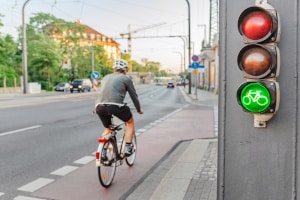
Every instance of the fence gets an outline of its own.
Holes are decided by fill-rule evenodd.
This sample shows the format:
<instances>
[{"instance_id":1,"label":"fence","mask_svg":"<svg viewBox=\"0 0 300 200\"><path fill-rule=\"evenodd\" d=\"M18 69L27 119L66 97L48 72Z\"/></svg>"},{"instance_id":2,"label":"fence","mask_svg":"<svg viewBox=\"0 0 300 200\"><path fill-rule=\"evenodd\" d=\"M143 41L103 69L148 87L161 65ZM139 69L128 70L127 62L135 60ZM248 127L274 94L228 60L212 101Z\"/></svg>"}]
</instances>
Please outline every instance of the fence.
<instances>
[{"instance_id":1,"label":"fence","mask_svg":"<svg viewBox=\"0 0 300 200\"><path fill-rule=\"evenodd\" d=\"M2 79L2 83L1 81L0 86L3 86L1 87L0 88L0 93L20 93L22 92L21 81L21 80L16 78L12 79L9 79L9 80L5 77Z\"/></svg>"}]
</instances>

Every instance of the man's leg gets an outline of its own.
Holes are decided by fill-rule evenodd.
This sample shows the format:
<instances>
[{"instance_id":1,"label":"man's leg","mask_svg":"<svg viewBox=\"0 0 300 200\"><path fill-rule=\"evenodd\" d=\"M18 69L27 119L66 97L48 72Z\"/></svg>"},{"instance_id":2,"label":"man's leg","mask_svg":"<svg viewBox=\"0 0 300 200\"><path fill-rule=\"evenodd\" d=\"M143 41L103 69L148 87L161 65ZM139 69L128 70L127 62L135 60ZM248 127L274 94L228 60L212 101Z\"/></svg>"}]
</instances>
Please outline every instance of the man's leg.
<instances>
[{"instance_id":1,"label":"man's leg","mask_svg":"<svg viewBox=\"0 0 300 200\"><path fill-rule=\"evenodd\" d=\"M126 123L126 127L125 138L126 143L132 143L132 140L134 132L134 120L132 116Z\"/></svg>"},{"instance_id":2,"label":"man's leg","mask_svg":"<svg viewBox=\"0 0 300 200\"><path fill-rule=\"evenodd\" d=\"M105 128L102 134L102 137L105 137L106 135L110 134L111 130L110 128Z\"/></svg>"}]
</instances>

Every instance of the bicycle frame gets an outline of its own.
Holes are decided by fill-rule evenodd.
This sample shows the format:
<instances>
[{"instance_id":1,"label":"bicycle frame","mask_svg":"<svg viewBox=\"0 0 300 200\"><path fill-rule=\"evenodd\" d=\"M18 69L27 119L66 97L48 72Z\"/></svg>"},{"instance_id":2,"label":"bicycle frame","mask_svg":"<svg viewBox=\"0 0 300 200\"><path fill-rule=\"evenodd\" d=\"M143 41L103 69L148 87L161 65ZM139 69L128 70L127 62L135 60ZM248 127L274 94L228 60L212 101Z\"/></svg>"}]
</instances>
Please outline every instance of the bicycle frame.
<instances>
[{"instance_id":1,"label":"bicycle frame","mask_svg":"<svg viewBox=\"0 0 300 200\"><path fill-rule=\"evenodd\" d=\"M117 160L113 162L120 161L119 165L123 164L122 163L121 161L124 159L124 155L123 151L124 151L123 143L124 138L125 130L124 130L122 142L120 147L119 149L116 136L118 132L118 131L122 130L122 127L120 127L126 123L124 122L122 122L116 125L114 124L113 123L111 128L112 132L105 137L99 138L98 141L99 145L97 150L96 153L96 166L99 167L102 163L101 162L100 153L104 147L105 143L109 140L110 140L114 141L111 143L114 145L114 149L117 149L117 156L116 158Z\"/></svg>"}]
</instances>

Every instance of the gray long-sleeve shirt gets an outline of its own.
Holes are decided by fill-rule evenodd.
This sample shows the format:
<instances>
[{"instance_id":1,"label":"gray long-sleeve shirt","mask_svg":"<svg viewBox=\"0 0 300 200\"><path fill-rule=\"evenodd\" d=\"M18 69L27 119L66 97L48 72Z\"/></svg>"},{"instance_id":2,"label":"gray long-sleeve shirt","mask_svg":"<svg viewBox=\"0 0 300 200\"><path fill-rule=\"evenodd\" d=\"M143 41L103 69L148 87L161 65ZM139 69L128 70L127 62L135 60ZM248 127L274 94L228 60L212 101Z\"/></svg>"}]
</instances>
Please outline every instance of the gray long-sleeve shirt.
<instances>
[{"instance_id":1,"label":"gray long-sleeve shirt","mask_svg":"<svg viewBox=\"0 0 300 200\"><path fill-rule=\"evenodd\" d=\"M96 100L96 106L99 104L109 104L124 105L124 101L126 94L127 90L129 94L137 111L140 113L141 109L137 94L132 81L130 77L121 73L116 72L116 73L109 74L107 75L102 79L100 91L98 96Z\"/></svg>"}]
</instances>

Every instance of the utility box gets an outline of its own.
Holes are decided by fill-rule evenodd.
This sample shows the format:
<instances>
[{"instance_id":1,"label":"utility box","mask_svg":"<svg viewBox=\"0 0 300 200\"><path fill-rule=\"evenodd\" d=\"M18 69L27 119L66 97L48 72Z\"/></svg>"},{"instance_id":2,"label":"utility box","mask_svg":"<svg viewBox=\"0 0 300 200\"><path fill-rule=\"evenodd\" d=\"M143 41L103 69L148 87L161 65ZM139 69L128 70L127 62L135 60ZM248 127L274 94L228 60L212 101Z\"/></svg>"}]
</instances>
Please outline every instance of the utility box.
<instances>
[{"instance_id":1,"label":"utility box","mask_svg":"<svg viewBox=\"0 0 300 200\"><path fill-rule=\"evenodd\" d=\"M40 84L36 82L32 82L28 83L28 93L31 94L41 93L41 84Z\"/></svg>"}]
</instances>

